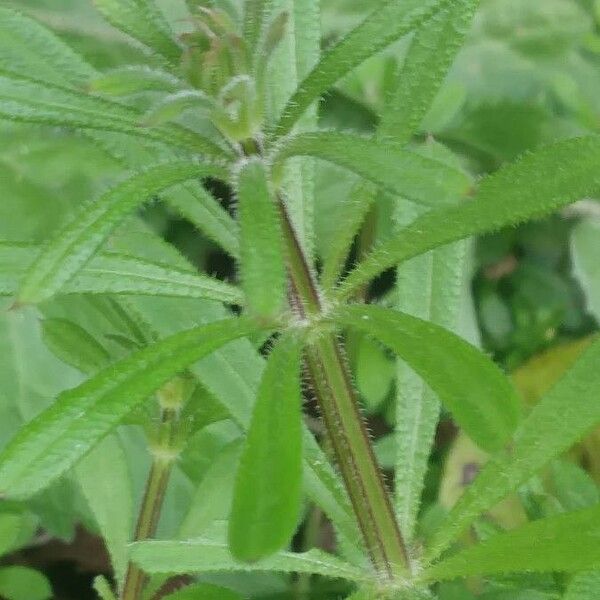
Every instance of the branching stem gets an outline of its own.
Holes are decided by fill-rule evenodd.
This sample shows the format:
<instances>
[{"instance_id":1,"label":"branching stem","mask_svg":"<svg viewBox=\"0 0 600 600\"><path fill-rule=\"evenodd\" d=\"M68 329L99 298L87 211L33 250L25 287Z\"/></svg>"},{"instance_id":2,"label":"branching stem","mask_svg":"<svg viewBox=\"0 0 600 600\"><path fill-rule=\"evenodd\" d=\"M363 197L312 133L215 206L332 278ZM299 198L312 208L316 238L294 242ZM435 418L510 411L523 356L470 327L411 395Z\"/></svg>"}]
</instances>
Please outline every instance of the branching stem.
<instances>
[{"instance_id":1,"label":"branching stem","mask_svg":"<svg viewBox=\"0 0 600 600\"><path fill-rule=\"evenodd\" d=\"M332 333L326 333L309 343L305 355L308 378L320 406L328 437L332 447L373 565L381 576L390 579L407 572L409 562L406 550L381 473L376 461L364 419L361 414L342 342ZM277 201L282 221L292 291L291 295L294 307L302 318L319 317L323 312L323 304L317 282L306 259L283 200L280 196Z\"/></svg>"}]
</instances>

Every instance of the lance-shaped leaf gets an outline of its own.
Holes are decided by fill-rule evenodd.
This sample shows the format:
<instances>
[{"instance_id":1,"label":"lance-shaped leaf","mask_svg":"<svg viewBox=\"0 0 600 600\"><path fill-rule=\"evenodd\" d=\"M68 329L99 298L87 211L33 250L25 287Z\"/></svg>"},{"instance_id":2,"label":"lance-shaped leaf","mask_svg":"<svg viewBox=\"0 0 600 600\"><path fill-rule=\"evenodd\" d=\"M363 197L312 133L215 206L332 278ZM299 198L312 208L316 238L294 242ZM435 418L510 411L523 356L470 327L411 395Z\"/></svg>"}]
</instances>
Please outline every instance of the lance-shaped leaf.
<instances>
[{"instance_id":1,"label":"lance-shaped leaf","mask_svg":"<svg viewBox=\"0 0 600 600\"><path fill-rule=\"evenodd\" d=\"M416 132L427 113L464 39L480 0L460 0L447 4L426 23L416 31L405 59L398 75L398 84L386 106L379 132L384 136L391 136L396 142L401 144L409 142L412 136Z\"/></svg>"},{"instance_id":2,"label":"lance-shaped leaf","mask_svg":"<svg viewBox=\"0 0 600 600\"><path fill-rule=\"evenodd\" d=\"M302 433L300 371L301 345L289 335L279 341L269 356L260 386L238 471L229 526L229 540L232 553L237 559L253 562L279 551L288 544L298 524L301 504L302 472Z\"/></svg>"},{"instance_id":3,"label":"lance-shaped leaf","mask_svg":"<svg viewBox=\"0 0 600 600\"><path fill-rule=\"evenodd\" d=\"M26 73L33 78L62 84L66 81L76 84L84 84L95 72L94 68L85 61L51 31L36 21L8 7L1 7L0 12L0 68L7 69L20 73Z\"/></svg>"},{"instance_id":4,"label":"lance-shaped leaf","mask_svg":"<svg viewBox=\"0 0 600 600\"><path fill-rule=\"evenodd\" d=\"M265 165L259 160L255 159L247 162L242 165L237 178L238 216L240 227L240 264L242 285L246 296L248 307L258 315L273 315L281 308L284 299L286 280L282 236L279 213L272 194Z\"/></svg>"},{"instance_id":5,"label":"lance-shaped leaf","mask_svg":"<svg viewBox=\"0 0 600 600\"><path fill-rule=\"evenodd\" d=\"M200 231L234 257L238 257L238 230L236 222L211 194L204 187L192 182L177 187L177 191L165 192L163 196L164 202L171 206ZM140 145L134 138L123 135L94 131L87 134L100 144L123 168L130 170L140 170L149 164L154 164L166 159L173 160L177 158L176 152L157 143Z\"/></svg>"},{"instance_id":6,"label":"lance-shaped leaf","mask_svg":"<svg viewBox=\"0 0 600 600\"><path fill-rule=\"evenodd\" d=\"M25 498L31 496L51 483L84 456L132 410L141 403L154 391L176 374L230 341L247 335L257 330L255 322L247 318L235 318L216 322L176 334L141 350L103 370L79 386L61 394L52 406L35 418L19 431L0 455L0 493L13 498Z\"/></svg>"},{"instance_id":7,"label":"lance-shaped leaf","mask_svg":"<svg viewBox=\"0 0 600 600\"><path fill-rule=\"evenodd\" d=\"M42 333L44 342L53 353L64 362L87 374L93 373L110 362L110 356L107 350L88 332L77 324L66 319L49 318L42 321Z\"/></svg>"},{"instance_id":8,"label":"lance-shaped leaf","mask_svg":"<svg viewBox=\"0 0 600 600\"><path fill-rule=\"evenodd\" d=\"M216 168L189 161L179 161L155 166L126 180L105 194L94 203L83 205L74 219L55 235L44 248L25 276L18 295L18 300L23 303L39 302L52 296L83 267L97 251L117 225L135 208L156 194L177 184L195 177L201 177L217 173Z\"/></svg>"},{"instance_id":9,"label":"lance-shaped leaf","mask_svg":"<svg viewBox=\"0 0 600 600\"><path fill-rule=\"evenodd\" d=\"M452 509L442 526L432 540L429 555L434 558L441 552L481 513L491 508L534 475L548 462L569 448L600 422L600 404L597 400L600 394L600 374L597 367L600 360L600 341L596 341L588 347L569 371L541 400L522 423L514 435L510 448L499 453L488 463Z\"/></svg>"},{"instance_id":10,"label":"lance-shaped leaf","mask_svg":"<svg viewBox=\"0 0 600 600\"><path fill-rule=\"evenodd\" d=\"M77 482L93 516L109 553L116 580L121 583L125 576L128 560L128 545L131 539L133 527L133 509L134 505L132 483L125 451L116 435L111 435L102 440L77 466L75 470Z\"/></svg>"},{"instance_id":11,"label":"lance-shaped leaf","mask_svg":"<svg viewBox=\"0 0 600 600\"><path fill-rule=\"evenodd\" d=\"M223 149L210 140L182 127L172 125L150 129L138 126L142 113L109 99L90 95L75 89L66 88L56 84L34 79L18 74L12 71L0 71L0 119L38 124L69 127L78 129L116 132L139 138L144 138L168 146L182 148L215 157L225 158L227 154Z\"/></svg>"},{"instance_id":12,"label":"lance-shaped leaf","mask_svg":"<svg viewBox=\"0 0 600 600\"><path fill-rule=\"evenodd\" d=\"M139 542L132 545L131 559L149 573L191 573L214 572L270 572L316 574L328 577L345 579L351 581L368 581L373 575L319 550L313 550L303 553L280 552L270 557L255 563L238 562L231 555L226 543L209 539L200 538L188 541L161 541Z\"/></svg>"},{"instance_id":13,"label":"lance-shaped leaf","mask_svg":"<svg viewBox=\"0 0 600 600\"><path fill-rule=\"evenodd\" d=\"M432 581L446 580L463 577L521 572L572 572L600 568L600 504L588 509L535 521L516 530L496 535L485 541L458 553L425 570L422 575L425 580Z\"/></svg>"},{"instance_id":14,"label":"lance-shaped leaf","mask_svg":"<svg viewBox=\"0 0 600 600\"><path fill-rule=\"evenodd\" d=\"M363 331L373 336L389 347L418 373L438 395L440 399L452 413L455 420L478 445L487 450L497 450L507 442L516 428L520 413L520 401L509 381L494 363L478 350L459 337L440 327L406 314L375 306L356 306L338 310L334 316L335 321L349 327Z\"/></svg>"},{"instance_id":15,"label":"lance-shaped leaf","mask_svg":"<svg viewBox=\"0 0 600 600\"><path fill-rule=\"evenodd\" d=\"M597 167L600 156L600 136L590 136L558 142L527 155L483 180L476 198L455 206L450 206L431 211L416 220L391 240L378 247L352 271L340 287L337 294L338 299L347 298L356 290L387 269L439 246L470 236L494 231L500 228L543 216L585 196L595 193L600 186L600 172Z\"/></svg>"},{"instance_id":16,"label":"lance-shaped leaf","mask_svg":"<svg viewBox=\"0 0 600 600\"><path fill-rule=\"evenodd\" d=\"M94 0L94 4L110 23L130 36L161 55L170 62L175 62L181 54L181 50L172 38L169 26L155 4L153 0Z\"/></svg>"},{"instance_id":17,"label":"lance-shaped leaf","mask_svg":"<svg viewBox=\"0 0 600 600\"><path fill-rule=\"evenodd\" d=\"M410 539L414 534L430 458L440 413L440 402L438 397L418 374L404 361L399 361L397 369L397 384L395 443L396 456L395 467L395 484L396 514L404 535ZM397 302L395 306L398 310L434 323L456 333L460 313L464 303L465 259L470 243L462 241L433 251L405 263L398 268L396 286Z\"/></svg>"},{"instance_id":18,"label":"lance-shaped leaf","mask_svg":"<svg viewBox=\"0 0 600 600\"><path fill-rule=\"evenodd\" d=\"M360 24L335 45L325 52L319 62L300 84L288 103L279 122L277 131L281 136L289 133L308 107L345 75L366 60L396 40L410 32L436 13L447 2L443 0L410 0L403 2L396 0L390 0L377 8Z\"/></svg>"},{"instance_id":19,"label":"lance-shaped leaf","mask_svg":"<svg viewBox=\"0 0 600 600\"><path fill-rule=\"evenodd\" d=\"M243 30L244 38L251 52L253 53L264 34L266 29L266 25L271 15L273 0L248 0L244 2L244 15Z\"/></svg>"},{"instance_id":20,"label":"lance-shaped leaf","mask_svg":"<svg viewBox=\"0 0 600 600\"><path fill-rule=\"evenodd\" d=\"M242 305L245 297L240 289L232 285L207 276L173 266L118 253L106 252L95 256L69 281L60 288L60 294L104 294L164 296L211 299L232 304ZM12 296L18 291L18 283L40 253L40 246L36 245L4 242L0 242L0 296Z\"/></svg>"},{"instance_id":21,"label":"lance-shaped leaf","mask_svg":"<svg viewBox=\"0 0 600 600\"><path fill-rule=\"evenodd\" d=\"M447 5L415 32L406 56L399 71L397 84L383 112L378 132L380 136L392 138L397 143L408 143L416 132L431 106L462 43L479 0L459 0ZM395 439L396 443L395 485L396 513L403 533L408 540L413 538L432 447L439 418L440 404L438 397L406 363L401 361L398 365ZM454 330L461 307L461 295L467 246L464 241L425 254L403 264L398 269L396 284L399 310ZM403 201L397 209L405 225L423 212Z\"/></svg>"},{"instance_id":22,"label":"lance-shaped leaf","mask_svg":"<svg viewBox=\"0 0 600 600\"><path fill-rule=\"evenodd\" d=\"M169 72L142 65L128 65L107 71L91 79L88 85L89 91L111 96L125 96L142 92L150 91L173 92L185 84Z\"/></svg>"},{"instance_id":23,"label":"lance-shaped leaf","mask_svg":"<svg viewBox=\"0 0 600 600\"><path fill-rule=\"evenodd\" d=\"M466 194L470 186L470 180L466 173L435 160L407 150L396 144L373 138L367 138L352 134L331 132L313 132L294 136L283 141L275 153L274 162L279 163L290 157L301 155L311 156L337 164L358 174L392 193L429 206L438 206Z\"/></svg>"}]
</instances>

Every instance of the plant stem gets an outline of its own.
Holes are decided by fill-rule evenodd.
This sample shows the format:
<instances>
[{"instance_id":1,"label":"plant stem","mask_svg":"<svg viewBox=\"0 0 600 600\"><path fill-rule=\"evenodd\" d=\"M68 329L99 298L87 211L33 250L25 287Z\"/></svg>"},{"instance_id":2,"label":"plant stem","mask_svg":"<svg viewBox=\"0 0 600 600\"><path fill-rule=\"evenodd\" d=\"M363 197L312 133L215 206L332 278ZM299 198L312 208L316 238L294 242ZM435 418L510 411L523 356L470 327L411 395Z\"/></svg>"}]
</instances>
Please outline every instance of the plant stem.
<instances>
[{"instance_id":1,"label":"plant stem","mask_svg":"<svg viewBox=\"0 0 600 600\"><path fill-rule=\"evenodd\" d=\"M134 541L141 541L154 536L158 525L167 487L177 455L174 441L179 415L178 410L170 408L163 409L158 434L158 445L153 451L153 457L139 513L134 536ZM140 600L147 580L146 574L138 567L130 561L126 575L120 600Z\"/></svg>"},{"instance_id":2,"label":"plant stem","mask_svg":"<svg viewBox=\"0 0 600 600\"><path fill-rule=\"evenodd\" d=\"M353 385L342 342L332 333L325 333L308 344L305 355L308 378L319 404L326 430L348 493L372 563L379 574L389 579L406 572L409 564L406 550L381 473L378 467ZM304 318L319 317L323 312L323 306L316 280L305 257L283 200L278 197L278 205L281 217L291 282L293 307Z\"/></svg>"}]
</instances>

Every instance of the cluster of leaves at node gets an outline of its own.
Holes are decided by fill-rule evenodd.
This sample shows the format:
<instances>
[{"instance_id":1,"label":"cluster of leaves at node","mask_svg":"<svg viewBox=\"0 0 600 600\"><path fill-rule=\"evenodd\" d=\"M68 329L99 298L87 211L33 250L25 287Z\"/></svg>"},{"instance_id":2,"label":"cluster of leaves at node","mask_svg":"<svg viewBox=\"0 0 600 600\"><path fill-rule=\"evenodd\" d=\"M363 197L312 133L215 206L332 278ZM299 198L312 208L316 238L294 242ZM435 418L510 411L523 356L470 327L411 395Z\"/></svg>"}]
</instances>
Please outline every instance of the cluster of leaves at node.
<instances>
[{"instance_id":1,"label":"cluster of leaves at node","mask_svg":"<svg viewBox=\"0 0 600 600\"><path fill-rule=\"evenodd\" d=\"M13 311L67 294L83 294L206 299L242 308L242 317L223 310L223 318L154 341L146 340L118 361L107 360L87 333L66 325L53 338L65 355L91 357L85 370L92 373L82 384L61 394L52 405L23 427L0 454L0 493L10 499L30 498L69 471L162 386L221 349L239 338L274 336L253 406L228 408L245 433L227 533L189 541L155 541L135 543L130 557L150 573L260 570L319 574L368 586L377 583L370 569L317 551L300 554L285 551L298 524L303 498L303 473L316 477L330 496L323 506L343 538L354 537L348 502L333 471L317 467L322 455L302 422L301 369L303 348L327 332L352 330L366 334L404 360L432 388L458 424L492 459L444 521L424 552L414 557L421 567L405 577L417 588L450 578L518 571L579 571L600 567L598 536L600 507L532 523L440 559L466 527L600 422L599 341L591 344L574 366L525 419L509 380L483 353L446 329L389 308L349 303L360 289L386 270L453 242L539 217L596 191L599 183L600 138L592 136L558 142L526 156L475 183L463 170L419 152L408 143L429 107L460 44L478 3L470 0L387 1L320 57L284 104L274 109L267 100L278 83L268 65L290 26L287 13L273 13L270 1L246 1L241 27L225 11L195 8L191 16L200 25L177 39L150 0L96 1L98 7L114 25L152 53L152 67L129 66L99 74L43 26L10 9L0 9L0 20L29 51L0 58L0 117L9 120L65 128L81 132L109 149L125 144L122 182L84 205L42 248L28 243L0 242L0 294L14 297ZM287 306L286 256L279 203L289 204L286 170L298 156L328 161L356 173L362 180L353 193L354 219L344 229L323 268L322 290L326 313L304 321ZM117 227L143 203L159 195L238 261L240 282L237 286L197 272L167 255L159 261L105 247ZM414 36L389 109L376 136L369 138L302 125L306 116L333 85L369 57L408 33ZM343 274L344 263L365 213L381 192L401 197L420 207L422 215ZM237 220L231 218L202 184L210 177L229 184L237 199ZM159 99L142 111L132 99L148 91Z\"/></svg>"}]
</instances>

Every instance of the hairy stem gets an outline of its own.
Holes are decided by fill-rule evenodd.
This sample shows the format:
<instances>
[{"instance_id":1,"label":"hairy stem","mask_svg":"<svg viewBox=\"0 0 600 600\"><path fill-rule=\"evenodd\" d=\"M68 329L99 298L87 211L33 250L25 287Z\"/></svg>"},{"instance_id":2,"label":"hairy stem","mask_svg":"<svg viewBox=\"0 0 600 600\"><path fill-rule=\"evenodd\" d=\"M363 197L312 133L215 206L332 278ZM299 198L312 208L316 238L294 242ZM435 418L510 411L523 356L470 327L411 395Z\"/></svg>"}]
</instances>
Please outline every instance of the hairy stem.
<instances>
[{"instance_id":1,"label":"hairy stem","mask_svg":"<svg viewBox=\"0 0 600 600\"><path fill-rule=\"evenodd\" d=\"M381 473L377 464L364 420L361 414L342 343L333 333L327 333L312 341L307 347L305 355L307 375L319 404L328 436L347 490L371 560L376 570L383 576L391 579L407 570L408 558L404 544ZM305 257L283 201L280 197L278 203L282 221L292 290L291 294L293 306L303 318L319 317L323 311L321 296L315 278Z\"/></svg>"},{"instance_id":2,"label":"hairy stem","mask_svg":"<svg viewBox=\"0 0 600 600\"><path fill-rule=\"evenodd\" d=\"M153 458L140 509L134 535L134 542L154 537L158 525L167 487L177 455L174 439L178 421L178 410L170 408L162 409L161 421L158 433L158 444L153 450ZM130 561L126 574L121 596L121 600L140 600L147 580L145 573L138 567Z\"/></svg>"}]
</instances>

